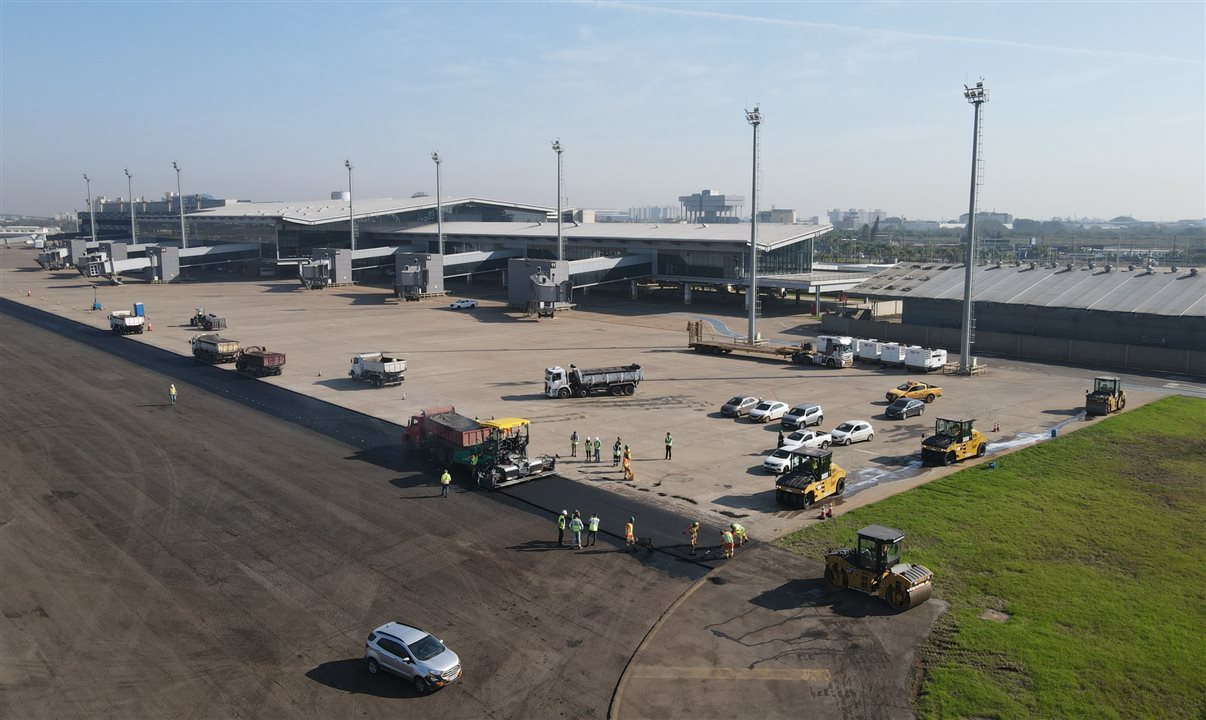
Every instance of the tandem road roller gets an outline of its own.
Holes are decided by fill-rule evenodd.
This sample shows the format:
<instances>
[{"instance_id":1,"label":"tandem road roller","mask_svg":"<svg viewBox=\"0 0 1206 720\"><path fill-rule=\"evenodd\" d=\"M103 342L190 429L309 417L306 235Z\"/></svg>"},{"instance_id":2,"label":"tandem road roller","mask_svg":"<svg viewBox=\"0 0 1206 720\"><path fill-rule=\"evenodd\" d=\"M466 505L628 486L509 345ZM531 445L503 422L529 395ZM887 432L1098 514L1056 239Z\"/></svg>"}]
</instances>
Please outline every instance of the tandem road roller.
<instances>
[{"instance_id":1,"label":"tandem road roller","mask_svg":"<svg viewBox=\"0 0 1206 720\"><path fill-rule=\"evenodd\" d=\"M910 609L928 600L932 594L932 571L920 565L900 562L901 544L905 536L899 529L878 525L870 525L858 531L858 547L837 549L826 554L825 580L837 589L853 589L883 599L899 611Z\"/></svg>"}]
</instances>

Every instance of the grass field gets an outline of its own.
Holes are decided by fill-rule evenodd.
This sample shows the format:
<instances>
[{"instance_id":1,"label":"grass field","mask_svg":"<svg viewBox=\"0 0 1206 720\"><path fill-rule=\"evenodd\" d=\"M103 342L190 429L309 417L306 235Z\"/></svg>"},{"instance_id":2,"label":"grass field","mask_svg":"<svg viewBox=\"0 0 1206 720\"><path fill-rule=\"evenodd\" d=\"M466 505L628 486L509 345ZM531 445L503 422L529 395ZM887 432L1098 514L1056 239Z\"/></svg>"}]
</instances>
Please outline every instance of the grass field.
<instances>
[{"instance_id":1,"label":"grass field","mask_svg":"<svg viewBox=\"0 0 1206 720\"><path fill-rule=\"evenodd\" d=\"M996 469L970 468L783 538L782 546L819 559L827 548L848 544L859 527L878 522L906 532L904 560L921 563L935 572L935 594L951 604L923 648L925 667L915 706L919 718L1206 718L1206 400L1170 397L1004 457ZM1009 614L1005 623L977 618L987 608Z\"/></svg>"}]
</instances>

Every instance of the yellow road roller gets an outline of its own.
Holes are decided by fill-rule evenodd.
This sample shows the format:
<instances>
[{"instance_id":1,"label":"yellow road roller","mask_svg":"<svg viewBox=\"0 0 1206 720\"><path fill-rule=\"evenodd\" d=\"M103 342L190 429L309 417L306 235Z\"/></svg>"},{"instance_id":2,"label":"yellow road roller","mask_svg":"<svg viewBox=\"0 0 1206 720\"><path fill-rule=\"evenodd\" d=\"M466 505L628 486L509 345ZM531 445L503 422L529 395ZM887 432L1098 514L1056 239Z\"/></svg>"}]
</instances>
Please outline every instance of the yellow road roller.
<instances>
[{"instance_id":1,"label":"yellow road roller","mask_svg":"<svg viewBox=\"0 0 1206 720\"><path fill-rule=\"evenodd\" d=\"M858 546L854 548L842 548L826 553L825 580L837 589L852 589L881 598L898 610L903 611L921 604L931 597L933 572L923 566L900 561L903 532L898 529L879 525L870 525L858 531Z\"/></svg>"}]
</instances>

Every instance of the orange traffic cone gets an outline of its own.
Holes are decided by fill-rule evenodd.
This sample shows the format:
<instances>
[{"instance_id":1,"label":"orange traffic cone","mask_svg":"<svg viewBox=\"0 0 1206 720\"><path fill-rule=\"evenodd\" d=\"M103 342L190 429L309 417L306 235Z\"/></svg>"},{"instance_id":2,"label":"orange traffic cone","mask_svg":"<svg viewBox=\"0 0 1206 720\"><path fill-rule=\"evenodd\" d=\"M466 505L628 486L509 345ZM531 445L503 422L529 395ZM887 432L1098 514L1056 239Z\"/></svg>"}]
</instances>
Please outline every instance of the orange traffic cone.
<instances>
[{"instance_id":1,"label":"orange traffic cone","mask_svg":"<svg viewBox=\"0 0 1206 720\"><path fill-rule=\"evenodd\" d=\"M148 321L146 329L148 333L152 331L152 327L151 323L150 324Z\"/></svg>"},{"instance_id":2,"label":"orange traffic cone","mask_svg":"<svg viewBox=\"0 0 1206 720\"><path fill-rule=\"evenodd\" d=\"M27 289L27 297L31 297L32 295L32 294L31 290Z\"/></svg>"}]
</instances>

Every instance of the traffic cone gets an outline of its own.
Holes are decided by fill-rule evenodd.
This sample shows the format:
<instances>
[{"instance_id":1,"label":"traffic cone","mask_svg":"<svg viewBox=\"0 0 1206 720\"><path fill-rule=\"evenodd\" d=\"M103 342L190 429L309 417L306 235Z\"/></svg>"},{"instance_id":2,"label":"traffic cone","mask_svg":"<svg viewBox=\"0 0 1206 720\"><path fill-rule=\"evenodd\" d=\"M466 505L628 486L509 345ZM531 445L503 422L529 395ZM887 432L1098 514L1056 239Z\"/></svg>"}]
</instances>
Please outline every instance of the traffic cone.
<instances>
[{"instance_id":1,"label":"traffic cone","mask_svg":"<svg viewBox=\"0 0 1206 720\"><path fill-rule=\"evenodd\" d=\"M994 424L992 430L994 432L999 432L999 422L994 422Z\"/></svg>"},{"instance_id":2,"label":"traffic cone","mask_svg":"<svg viewBox=\"0 0 1206 720\"><path fill-rule=\"evenodd\" d=\"M148 333L152 331L152 327L151 323L150 324L148 321L146 329Z\"/></svg>"}]
</instances>

